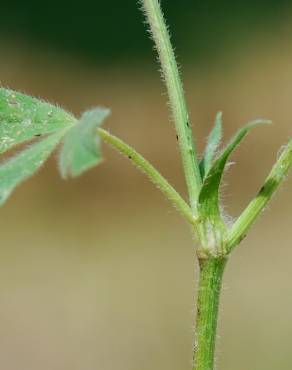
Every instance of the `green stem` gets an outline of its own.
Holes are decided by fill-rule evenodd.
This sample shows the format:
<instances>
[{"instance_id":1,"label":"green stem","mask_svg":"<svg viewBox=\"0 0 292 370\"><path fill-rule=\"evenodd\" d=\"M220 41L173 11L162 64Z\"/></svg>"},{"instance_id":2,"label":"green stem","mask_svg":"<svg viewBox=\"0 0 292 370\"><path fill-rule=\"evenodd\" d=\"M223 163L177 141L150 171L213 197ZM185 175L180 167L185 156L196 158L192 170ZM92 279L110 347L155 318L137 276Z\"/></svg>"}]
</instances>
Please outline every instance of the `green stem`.
<instances>
[{"instance_id":1,"label":"green stem","mask_svg":"<svg viewBox=\"0 0 292 370\"><path fill-rule=\"evenodd\" d=\"M207 259L199 259L200 269L200 276L198 294L197 305L196 334L194 350L194 355L193 370L213 370L216 338L217 323L219 303L222 281L223 274L227 259L211 257Z\"/></svg>"},{"instance_id":2,"label":"green stem","mask_svg":"<svg viewBox=\"0 0 292 370\"><path fill-rule=\"evenodd\" d=\"M251 226L253 225L273 195L282 183L283 182L292 166L292 139L287 145L273 167L264 184L255 198L251 202L236 221L230 231L226 247L227 252L229 253L243 240Z\"/></svg>"},{"instance_id":3,"label":"green stem","mask_svg":"<svg viewBox=\"0 0 292 370\"><path fill-rule=\"evenodd\" d=\"M186 219L189 222L193 225L197 224L197 219L193 215L191 210L189 206L180 195L159 172L155 168L152 164L147 161L144 157L131 147L125 143L120 139L103 129L99 128L98 133L102 139L113 147L118 151L128 157L142 172L146 174L149 178L162 192L172 203L177 209Z\"/></svg>"},{"instance_id":4,"label":"green stem","mask_svg":"<svg viewBox=\"0 0 292 370\"><path fill-rule=\"evenodd\" d=\"M171 45L170 38L164 19L158 0L142 0L143 7L145 11L151 30L152 35L156 46L161 64L163 74L168 92L171 109L177 133L179 147L181 154L184 171L192 210L195 215L197 215L197 200L202 182L197 158L195 145L193 139L192 130L190 126L189 118L182 84L179 73L173 49Z\"/></svg>"}]
</instances>

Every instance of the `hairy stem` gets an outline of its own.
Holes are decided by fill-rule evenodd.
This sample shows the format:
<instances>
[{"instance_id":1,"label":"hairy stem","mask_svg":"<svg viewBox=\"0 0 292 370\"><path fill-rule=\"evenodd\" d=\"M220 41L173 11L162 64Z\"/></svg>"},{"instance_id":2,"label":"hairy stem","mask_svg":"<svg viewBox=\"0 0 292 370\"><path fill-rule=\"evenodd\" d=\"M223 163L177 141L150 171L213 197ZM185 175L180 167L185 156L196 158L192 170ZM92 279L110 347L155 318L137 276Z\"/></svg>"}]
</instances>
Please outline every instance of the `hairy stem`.
<instances>
[{"instance_id":1,"label":"hairy stem","mask_svg":"<svg viewBox=\"0 0 292 370\"><path fill-rule=\"evenodd\" d=\"M219 303L222 281L223 274L227 259L211 257L207 259L199 259L200 269L200 275L197 305L196 333L194 349L193 370L213 370L216 338L217 323Z\"/></svg>"},{"instance_id":2,"label":"hairy stem","mask_svg":"<svg viewBox=\"0 0 292 370\"><path fill-rule=\"evenodd\" d=\"M276 191L283 182L292 166L292 139L287 145L273 167L264 184L256 196L251 202L236 221L230 231L226 248L227 252L230 253L241 241L246 235L251 226L252 226L271 198Z\"/></svg>"},{"instance_id":3,"label":"hairy stem","mask_svg":"<svg viewBox=\"0 0 292 370\"><path fill-rule=\"evenodd\" d=\"M178 141L181 154L184 171L189 194L192 211L196 216L197 212L197 201L198 195L201 185L201 177L196 153L196 149L193 140L192 130L190 126L189 118L182 84L180 77L173 49L171 44L169 35L158 0L142 0L142 4L144 9L151 29L151 33L155 42L161 64L163 74L167 87L171 109L177 133Z\"/></svg>"},{"instance_id":4,"label":"hairy stem","mask_svg":"<svg viewBox=\"0 0 292 370\"><path fill-rule=\"evenodd\" d=\"M191 210L189 206L180 195L159 172L155 169L153 165L148 162L144 157L131 147L125 143L120 139L103 129L99 128L98 131L99 136L107 143L114 147L118 151L128 157L140 170L146 174L149 178L162 192L172 203L177 209L186 219L190 223L194 226L197 222L196 218L193 215Z\"/></svg>"}]
</instances>

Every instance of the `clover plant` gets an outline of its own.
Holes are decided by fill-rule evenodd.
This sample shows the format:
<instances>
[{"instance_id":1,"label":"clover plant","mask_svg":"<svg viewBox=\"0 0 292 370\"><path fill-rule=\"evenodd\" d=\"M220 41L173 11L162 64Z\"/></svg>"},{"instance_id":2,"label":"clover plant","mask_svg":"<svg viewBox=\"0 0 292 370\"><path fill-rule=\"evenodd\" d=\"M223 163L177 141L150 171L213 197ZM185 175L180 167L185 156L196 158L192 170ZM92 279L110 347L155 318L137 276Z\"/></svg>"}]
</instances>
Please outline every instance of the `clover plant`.
<instances>
[{"instance_id":1,"label":"clover plant","mask_svg":"<svg viewBox=\"0 0 292 370\"><path fill-rule=\"evenodd\" d=\"M233 223L227 222L222 210L222 206L219 194L221 180L230 156L250 131L259 126L271 123L267 120L260 119L249 122L234 135L226 146L220 149L220 144L222 137L222 113L217 114L214 126L207 140L205 151L199 159L185 99L183 87L167 27L158 0L140 0L141 6L149 26L151 35L154 41L160 61L163 79L166 85L172 117L176 132L189 199L184 199L153 165L148 162L144 157L124 142L100 126L109 114L109 110L101 107L87 111L79 119L60 108L24 94L6 89L0 88L0 154L5 152L19 144L29 142L29 146L0 164L0 204L4 203L18 184L35 173L57 146L61 145L59 157L59 169L63 178L78 176L102 161L101 142L105 142L127 157L154 183L176 208L189 224L200 271L199 275L194 346L193 370L213 370L219 300L224 269L231 253L246 236L249 230L266 206L272 196L282 183L292 165L292 140L285 146L258 193Z\"/></svg>"}]
</instances>

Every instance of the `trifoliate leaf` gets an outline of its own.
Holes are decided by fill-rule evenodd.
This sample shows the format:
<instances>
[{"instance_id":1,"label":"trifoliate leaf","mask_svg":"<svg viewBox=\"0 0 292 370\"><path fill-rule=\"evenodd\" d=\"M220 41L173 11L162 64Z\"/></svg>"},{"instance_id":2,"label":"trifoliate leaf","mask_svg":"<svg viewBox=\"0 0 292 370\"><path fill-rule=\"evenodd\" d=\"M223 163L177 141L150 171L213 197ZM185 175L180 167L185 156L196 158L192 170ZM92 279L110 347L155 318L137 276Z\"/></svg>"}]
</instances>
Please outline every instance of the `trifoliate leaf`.
<instances>
[{"instance_id":1,"label":"trifoliate leaf","mask_svg":"<svg viewBox=\"0 0 292 370\"><path fill-rule=\"evenodd\" d=\"M257 120L249 123L239 130L212 165L205 177L199 196L198 207L200 217L204 223L208 222L208 227L218 231L220 228L224 231L225 226L220 213L219 196L219 190L220 184L226 163L229 157L251 129L259 125L271 123L270 121L264 120Z\"/></svg>"},{"instance_id":2,"label":"trifoliate leaf","mask_svg":"<svg viewBox=\"0 0 292 370\"><path fill-rule=\"evenodd\" d=\"M23 181L34 174L45 161L58 144L66 132L64 130L57 133L52 134L39 142L35 143L17 155L0 164L0 206L4 203L16 186Z\"/></svg>"},{"instance_id":3,"label":"trifoliate leaf","mask_svg":"<svg viewBox=\"0 0 292 370\"><path fill-rule=\"evenodd\" d=\"M217 149L220 144L220 143L222 136L222 112L218 112L215 119L214 126L208 138L203 157L202 158L199 165L200 170L202 179L204 179L205 176L208 172L211 166Z\"/></svg>"},{"instance_id":4,"label":"trifoliate leaf","mask_svg":"<svg viewBox=\"0 0 292 370\"><path fill-rule=\"evenodd\" d=\"M110 113L108 109L102 108L96 108L84 113L76 125L70 129L65 138L60 154L59 162L61 175L65 178L69 176L75 177L81 174L87 170L98 164L102 161L101 148L100 149L101 144L99 136L97 134L97 128L102 124L104 120Z\"/></svg>"},{"instance_id":5,"label":"trifoliate leaf","mask_svg":"<svg viewBox=\"0 0 292 370\"><path fill-rule=\"evenodd\" d=\"M20 143L42 135L49 134L69 126L75 123L76 119L71 115L62 109L30 96L19 93L8 89L0 88L0 154Z\"/></svg>"}]
</instances>

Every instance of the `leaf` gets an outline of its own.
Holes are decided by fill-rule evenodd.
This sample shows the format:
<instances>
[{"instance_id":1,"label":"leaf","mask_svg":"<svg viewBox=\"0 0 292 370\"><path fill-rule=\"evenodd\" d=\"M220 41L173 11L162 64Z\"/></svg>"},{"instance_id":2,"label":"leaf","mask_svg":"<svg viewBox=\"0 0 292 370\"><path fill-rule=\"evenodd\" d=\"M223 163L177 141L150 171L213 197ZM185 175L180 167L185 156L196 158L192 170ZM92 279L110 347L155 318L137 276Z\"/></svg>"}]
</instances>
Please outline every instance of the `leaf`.
<instances>
[{"instance_id":1,"label":"leaf","mask_svg":"<svg viewBox=\"0 0 292 370\"><path fill-rule=\"evenodd\" d=\"M48 134L70 126L76 122L76 119L71 115L60 108L33 97L16 92L8 89L0 88L0 154L20 143L31 139L37 136Z\"/></svg>"},{"instance_id":2,"label":"leaf","mask_svg":"<svg viewBox=\"0 0 292 370\"><path fill-rule=\"evenodd\" d=\"M249 123L239 130L231 140L230 142L212 165L205 178L199 195L198 207L200 216L203 221L208 221L213 229L225 230L225 225L220 213L219 196L219 189L221 180L227 160L232 153L248 133L251 129L259 125L272 123L271 121L263 120L256 120Z\"/></svg>"},{"instance_id":3,"label":"leaf","mask_svg":"<svg viewBox=\"0 0 292 370\"><path fill-rule=\"evenodd\" d=\"M204 179L205 176L208 172L210 168L217 149L220 144L220 143L222 136L222 112L218 112L215 119L214 126L208 138L203 157L202 158L199 165L200 170L202 179Z\"/></svg>"},{"instance_id":4,"label":"leaf","mask_svg":"<svg viewBox=\"0 0 292 370\"><path fill-rule=\"evenodd\" d=\"M65 137L63 147L61 151L59 161L61 176L66 179L69 176L75 177L81 174L87 170L98 164L102 161L101 149L100 147L101 141L97 133L97 129L103 122L105 118L109 115L110 111L104 108L96 108L84 113L77 124L73 127L70 130Z\"/></svg>"},{"instance_id":5,"label":"leaf","mask_svg":"<svg viewBox=\"0 0 292 370\"><path fill-rule=\"evenodd\" d=\"M41 166L49 156L58 144L66 132L64 130L53 134L38 142L33 144L19 154L13 157L0 165L0 205L2 205L7 199L16 186L34 174Z\"/></svg>"}]
</instances>

